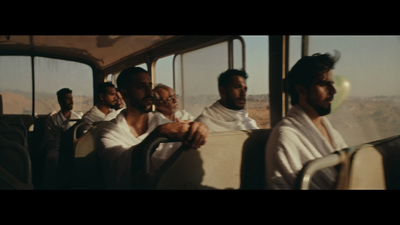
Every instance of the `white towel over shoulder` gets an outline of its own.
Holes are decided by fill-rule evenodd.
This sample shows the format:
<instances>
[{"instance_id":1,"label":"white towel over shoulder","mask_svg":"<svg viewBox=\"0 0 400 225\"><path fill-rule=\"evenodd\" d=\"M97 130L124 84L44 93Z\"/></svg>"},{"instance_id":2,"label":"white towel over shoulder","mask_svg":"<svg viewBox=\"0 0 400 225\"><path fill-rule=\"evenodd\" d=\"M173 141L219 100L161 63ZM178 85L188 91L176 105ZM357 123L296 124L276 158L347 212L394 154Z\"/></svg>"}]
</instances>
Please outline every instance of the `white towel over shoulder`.
<instances>
[{"instance_id":1,"label":"white towel over shoulder","mask_svg":"<svg viewBox=\"0 0 400 225\"><path fill-rule=\"evenodd\" d=\"M217 100L213 105L204 109L201 115L194 120L202 122L208 126L210 132L227 131L238 130L255 129L259 129L254 119L250 118L246 110L232 110L225 107L220 104Z\"/></svg>"},{"instance_id":2,"label":"white towel over shoulder","mask_svg":"<svg viewBox=\"0 0 400 225\"><path fill-rule=\"evenodd\" d=\"M268 189L294 189L298 173L302 168L304 164L311 160L328 155L347 146L341 135L333 128L327 118L323 117L322 121L328 132L331 138L332 146L322 135L317 129L305 112L300 106L296 105L289 110L288 116L278 123L274 128L269 138L266 148L266 180ZM311 185L311 189L332 189L337 174L334 169L326 169L315 175Z\"/></svg>"}]
</instances>

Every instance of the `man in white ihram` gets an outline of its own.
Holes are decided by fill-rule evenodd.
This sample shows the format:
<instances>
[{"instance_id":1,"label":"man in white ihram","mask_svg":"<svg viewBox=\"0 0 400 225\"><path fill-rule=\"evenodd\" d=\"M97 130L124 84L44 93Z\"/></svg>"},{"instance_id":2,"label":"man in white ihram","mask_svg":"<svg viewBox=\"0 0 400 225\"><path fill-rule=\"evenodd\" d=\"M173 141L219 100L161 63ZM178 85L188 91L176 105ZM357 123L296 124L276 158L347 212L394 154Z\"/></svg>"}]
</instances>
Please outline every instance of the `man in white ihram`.
<instances>
[{"instance_id":1,"label":"man in white ihram","mask_svg":"<svg viewBox=\"0 0 400 225\"><path fill-rule=\"evenodd\" d=\"M179 140L193 148L199 148L205 144L208 133L208 129L203 123L177 120L177 122L172 122L160 124L154 114L150 112L152 107L153 99L153 93L150 73L139 67L132 67L123 70L118 77L117 84L120 92L126 104L126 109L122 110L115 119L105 123L102 127L97 136L97 147L99 159L103 170L106 189L128 189L137 188L138 183L134 182L136 178L140 177L142 166L142 158L137 156L137 149L142 149L145 144L160 136Z\"/></svg>"},{"instance_id":2,"label":"man in white ihram","mask_svg":"<svg viewBox=\"0 0 400 225\"><path fill-rule=\"evenodd\" d=\"M219 93L221 98L209 107L206 107L200 115L194 120L202 122L209 127L210 132L239 130L254 129L259 129L254 119L250 118L247 111L244 109L246 102L246 93L247 91L246 80L248 76L246 72L242 70L233 70L228 70L221 74L218 79L218 83Z\"/></svg>"},{"instance_id":3,"label":"man in white ihram","mask_svg":"<svg viewBox=\"0 0 400 225\"><path fill-rule=\"evenodd\" d=\"M163 121L167 122L171 122L176 121L176 119L184 120L188 120L192 121L194 118L190 113L185 110L179 110L179 104L174 90L170 87L166 85L162 84L157 84L153 91L154 93L154 100L155 110L153 113L157 116L161 123Z\"/></svg>"},{"instance_id":4,"label":"man in white ihram","mask_svg":"<svg viewBox=\"0 0 400 225\"><path fill-rule=\"evenodd\" d=\"M306 56L299 60L293 67L287 76L289 92L292 106L289 111L287 116L274 127L267 144L265 156L266 158L266 184L268 189L295 189L296 185L297 176L304 164L311 160L328 155L347 146L341 135L333 128L328 120L324 116L329 114L331 110L331 105L336 90L333 85L333 69L338 57L333 57L328 54L315 54L312 56ZM337 177L337 171L333 168L326 168L314 175L310 185L310 189L334 189Z\"/></svg>"},{"instance_id":5,"label":"man in white ihram","mask_svg":"<svg viewBox=\"0 0 400 225\"><path fill-rule=\"evenodd\" d=\"M115 118L121 110L116 110L115 108L118 102L118 98L116 89L114 85L110 82L104 82L99 84L97 88L98 96L97 94L98 99L98 103L83 115L81 123L84 123L80 129L81 134L88 132L87 131L91 128L95 122L104 121L108 121Z\"/></svg>"},{"instance_id":6,"label":"man in white ihram","mask_svg":"<svg viewBox=\"0 0 400 225\"><path fill-rule=\"evenodd\" d=\"M61 133L67 130L75 124L77 120L81 119L82 115L78 113L73 110L73 100L72 91L68 88L61 88L57 93L57 99L60 106L60 110L56 113L51 113L46 121L43 140L42 147L46 149L46 155L44 167L43 178L42 184L44 189L51 189L56 188L56 172L58 167L59 147L60 137Z\"/></svg>"}]
</instances>

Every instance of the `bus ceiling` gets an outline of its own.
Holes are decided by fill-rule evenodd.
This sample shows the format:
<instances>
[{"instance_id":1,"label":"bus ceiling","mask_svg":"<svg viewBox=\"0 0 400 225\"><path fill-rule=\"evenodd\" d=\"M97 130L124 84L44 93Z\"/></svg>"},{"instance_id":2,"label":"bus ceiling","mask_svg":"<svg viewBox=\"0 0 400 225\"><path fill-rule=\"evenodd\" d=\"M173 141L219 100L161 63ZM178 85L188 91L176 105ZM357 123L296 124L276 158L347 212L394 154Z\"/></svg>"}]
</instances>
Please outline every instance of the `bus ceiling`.
<instances>
[{"instance_id":1,"label":"bus ceiling","mask_svg":"<svg viewBox=\"0 0 400 225\"><path fill-rule=\"evenodd\" d=\"M88 64L94 68L103 71L103 75L108 73L106 72L122 69L126 66L146 62L150 59L152 59L181 51L186 51L191 48L196 47L201 47L201 45L212 42L216 42L227 39L227 36L187 36L165 35L0 35L0 55L25 55L40 56L70 60L76 61Z\"/></svg>"}]
</instances>

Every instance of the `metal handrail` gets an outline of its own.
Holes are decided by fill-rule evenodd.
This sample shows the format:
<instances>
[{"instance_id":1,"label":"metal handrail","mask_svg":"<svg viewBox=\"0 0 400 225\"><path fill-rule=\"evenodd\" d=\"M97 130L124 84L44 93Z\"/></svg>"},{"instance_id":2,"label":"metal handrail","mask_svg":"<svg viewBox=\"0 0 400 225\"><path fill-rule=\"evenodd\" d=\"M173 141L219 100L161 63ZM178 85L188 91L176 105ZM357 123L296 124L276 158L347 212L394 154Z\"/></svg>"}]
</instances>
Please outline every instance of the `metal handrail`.
<instances>
[{"instance_id":1,"label":"metal handrail","mask_svg":"<svg viewBox=\"0 0 400 225\"><path fill-rule=\"evenodd\" d=\"M309 188L311 181L312 176L318 171L322 169L335 166L340 164L343 160L343 159L340 154L334 153L333 154L320 158L310 161L303 166L303 168L300 173L298 178L299 180L299 189L302 190L309 190Z\"/></svg>"}]
</instances>

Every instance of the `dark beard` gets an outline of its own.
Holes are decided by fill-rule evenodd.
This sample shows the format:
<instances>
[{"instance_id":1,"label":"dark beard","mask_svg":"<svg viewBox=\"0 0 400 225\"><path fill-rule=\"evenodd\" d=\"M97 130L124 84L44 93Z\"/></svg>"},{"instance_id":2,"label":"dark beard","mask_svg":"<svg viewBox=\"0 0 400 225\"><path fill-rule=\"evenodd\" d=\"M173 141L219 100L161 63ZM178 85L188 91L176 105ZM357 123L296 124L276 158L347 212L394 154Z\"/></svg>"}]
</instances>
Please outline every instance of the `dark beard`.
<instances>
[{"instance_id":1,"label":"dark beard","mask_svg":"<svg viewBox=\"0 0 400 225\"><path fill-rule=\"evenodd\" d=\"M229 109L236 110L240 110L244 109L244 105L242 108L242 106L238 106L234 103L235 102L229 99L227 99L227 105Z\"/></svg>"},{"instance_id":2,"label":"dark beard","mask_svg":"<svg viewBox=\"0 0 400 225\"><path fill-rule=\"evenodd\" d=\"M315 104L308 96L307 100L308 104L316 111L319 116L324 116L330 114L331 110L331 105L327 106L329 107L325 107Z\"/></svg>"},{"instance_id":3,"label":"dark beard","mask_svg":"<svg viewBox=\"0 0 400 225\"><path fill-rule=\"evenodd\" d=\"M313 103L312 101L308 100L308 104L316 111L319 116L324 116L330 114L331 110L331 105L328 106L330 107L323 107Z\"/></svg>"},{"instance_id":4,"label":"dark beard","mask_svg":"<svg viewBox=\"0 0 400 225\"><path fill-rule=\"evenodd\" d=\"M314 110L316 110L316 112L317 112L319 116L324 116L330 114L331 110L331 106L327 107L313 106Z\"/></svg>"}]
</instances>

